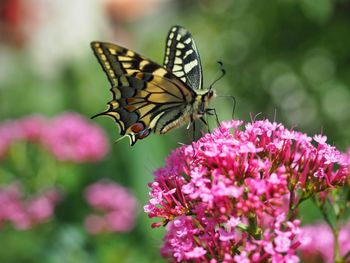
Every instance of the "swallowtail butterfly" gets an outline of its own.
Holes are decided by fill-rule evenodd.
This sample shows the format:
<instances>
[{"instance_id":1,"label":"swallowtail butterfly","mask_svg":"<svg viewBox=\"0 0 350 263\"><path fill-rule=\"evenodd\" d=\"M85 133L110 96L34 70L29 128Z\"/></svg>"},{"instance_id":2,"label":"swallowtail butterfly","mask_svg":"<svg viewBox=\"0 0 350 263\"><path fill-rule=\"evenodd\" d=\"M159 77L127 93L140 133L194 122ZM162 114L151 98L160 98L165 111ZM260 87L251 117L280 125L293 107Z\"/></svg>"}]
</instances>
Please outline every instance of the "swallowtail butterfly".
<instances>
[{"instance_id":1,"label":"swallowtail butterfly","mask_svg":"<svg viewBox=\"0 0 350 263\"><path fill-rule=\"evenodd\" d=\"M164 62L162 66L140 55L133 51L114 44L95 41L91 43L93 51L106 74L111 85L112 99L108 104L107 110L94 116L107 115L113 118L120 128L120 134L129 136L132 146L139 140L146 138L150 133L163 134L186 123L191 123L195 120L200 118L205 122L202 117L209 112L208 103L214 96L213 89L203 89L202 67L198 50L190 32L181 26L173 26L167 36Z\"/></svg>"}]
</instances>

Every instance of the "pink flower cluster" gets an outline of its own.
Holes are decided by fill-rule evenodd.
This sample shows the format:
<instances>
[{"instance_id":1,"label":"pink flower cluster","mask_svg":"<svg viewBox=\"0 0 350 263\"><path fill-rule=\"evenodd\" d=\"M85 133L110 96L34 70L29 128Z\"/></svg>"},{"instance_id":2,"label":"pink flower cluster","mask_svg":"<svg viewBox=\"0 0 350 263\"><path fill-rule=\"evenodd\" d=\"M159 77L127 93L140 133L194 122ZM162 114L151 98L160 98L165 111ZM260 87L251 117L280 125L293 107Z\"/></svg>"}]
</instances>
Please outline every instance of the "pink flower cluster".
<instances>
[{"instance_id":1,"label":"pink flower cluster","mask_svg":"<svg viewBox=\"0 0 350 263\"><path fill-rule=\"evenodd\" d=\"M301 254L301 258L306 262L319 262L334 263L334 237L330 228L327 224L323 223L319 223L317 224L311 225L303 227L304 234L309 240L301 246L300 245L299 251ZM350 253L350 221L340 229L338 239L339 247L341 256L345 256L347 252ZM350 262L350 257L344 262Z\"/></svg>"},{"instance_id":2,"label":"pink flower cluster","mask_svg":"<svg viewBox=\"0 0 350 263\"><path fill-rule=\"evenodd\" d=\"M86 162L91 162L100 160L108 153L108 143L103 131L97 126L90 123L83 117L75 113L66 113L50 120L40 116L31 116L21 119L12 121L8 121L0 125L0 158L5 157L12 144L20 140L37 143L43 146L56 158L61 161L66 161L79 163Z\"/></svg>"},{"instance_id":3,"label":"pink flower cluster","mask_svg":"<svg viewBox=\"0 0 350 263\"><path fill-rule=\"evenodd\" d=\"M48 128L47 133L44 134L44 143L57 158L62 161L71 161L79 163L89 161L97 161L103 158L106 154L108 150L108 146L106 138L102 130L97 126L90 123L84 118L77 114L71 113L56 117L51 123Z\"/></svg>"},{"instance_id":4,"label":"pink flower cluster","mask_svg":"<svg viewBox=\"0 0 350 263\"><path fill-rule=\"evenodd\" d=\"M262 239L258 240L249 237L242 248L242 253L238 255L234 256L234 262L264 262L269 261L278 263L283 262L293 263L299 262L299 258L296 255L296 250L305 240L299 226L301 221L297 220L292 221L286 221L285 214L281 214L273 220L272 224L267 226L263 234Z\"/></svg>"},{"instance_id":5,"label":"pink flower cluster","mask_svg":"<svg viewBox=\"0 0 350 263\"><path fill-rule=\"evenodd\" d=\"M35 116L30 116L19 120L7 121L0 124L0 158L4 157L10 149L11 145L17 141L23 140L33 142L40 140L42 132L45 126L46 121L43 117L34 115Z\"/></svg>"},{"instance_id":6,"label":"pink flower cluster","mask_svg":"<svg viewBox=\"0 0 350 263\"><path fill-rule=\"evenodd\" d=\"M237 129L242 125L241 121L225 122L211 134L207 134L198 141L189 146L180 147L169 156L164 167L155 171L155 181L149 185L151 199L143 209L151 218L156 217L162 219L162 222L154 223L154 227L169 224L162 252L164 256L176 261L207 262L260 262L268 259L274 262L299 262L295 250L304 240L299 227L299 221L292 219L298 202L331 187L343 185L348 174L348 166L336 149L326 143L326 137L318 135L311 138L302 133L287 129L282 125L264 120L246 124L244 130Z\"/></svg>"},{"instance_id":7,"label":"pink flower cluster","mask_svg":"<svg viewBox=\"0 0 350 263\"><path fill-rule=\"evenodd\" d=\"M267 225L261 239L255 239L247 233L239 231L238 227L240 222L240 218L230 218L227 222L220 225L213 224L202 229L197 224L199 223L190 216L183 215L169 223L165 237L165 242L161 250L161 254L165 257L174 259L178 262L183 262L187 260L191 262L208 262L212 263L223 262L235 262L239 263L262 262L273 262L277 263L284 262L293 263L299 262L299 258L296 255L296 250L300 245L303 239L299 225L301 221L295 220L292 222L284 220L286 215L282 214Z\"/></svg>"},{"instance_id":8,"label":"pink flower cluster","mask_svg":"<svg viewBox=\"0 0 350 263\"><path fill-rule=\"evenodd\" d=\"M0 188L0 224L3 224L7 222L12 223L16 229L25 230L42 223L48 220L53 214L55 206L60 199L60 196L57 190L49 190L39 195L28 198L24 198L24 195L18 185L13 184L5 187Z\"/></svg>"},{"instance_id":9,"label":"pink flower cluster","mask_svg":"<svg viewBox=\"0 0 350 263\"><path fill-rule=\"evenodd\" d=\"M92 234L97 234L107 232L127 232L133 230L136 214L137 202L134 196L125 188L115 183L106 180L102 180L89 186L86 190L86 201L94 208L95 212L87 216L85 222L85 226L88 232Z\"/></svg>"},{"instance_id":10,"label":"pink flower cluster","mask_svg":"<svg viewBox=\"0 0 350 263\"><path fill-rule=\"evenodd\" d=\"M343 162L348 164L349 171L350 169L350 148L348 148L346 152L342 154L343 160ZM350 182L350 176L348 178L349 180L349 184Z\"/></svg>"}]
</instances>

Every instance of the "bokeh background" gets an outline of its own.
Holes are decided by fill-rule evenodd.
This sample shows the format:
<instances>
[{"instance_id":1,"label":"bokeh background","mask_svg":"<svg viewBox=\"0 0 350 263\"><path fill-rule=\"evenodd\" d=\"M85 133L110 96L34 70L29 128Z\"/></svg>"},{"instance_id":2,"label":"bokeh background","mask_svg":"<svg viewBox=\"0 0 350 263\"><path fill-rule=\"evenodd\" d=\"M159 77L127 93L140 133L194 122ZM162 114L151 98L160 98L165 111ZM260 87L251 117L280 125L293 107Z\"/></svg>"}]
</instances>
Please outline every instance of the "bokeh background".
<instances>
[{"instance_id":1,"label":"bokeh background","mask_svg":"<svg viewBox=\"0 0 350 263\"><path fill-rule=\"evenodd\" d=\"M90 48L90 41L97 40L114 42L134 50L162 64L164 53L165 38L170 27L177 24L188 28L196 40L203 64L205 85L209 86L219 72L217 60L223 61L227 75L214 86L218 95L233 95L236 99L235 118L246 120L268 118L309 134L320 133L326 134L330 143L344 151L350 144L350 0L273 0L269 1L247 0L79 0L72 1L39 0L1 0L0 6L0 123L12 122L35 114L51 120L68 112L80 114L91 125L99 125L105 134L110 151L98 160L79 162L42 158L46 151L38 147L32 150L24 150L18 145L1 158L0 183L3 190L14 182L21 184L22 200L48 185L59 188L61 195L51 215L43 222L22 229L7 220L1 221L0 238L0 262L164 262L159 254L163 229L151 229L151 221L142 211L148 197L147 183L152 181L152 172L163 165L167 155L181 143L190 143L193 135L184 127L162 136L151 136L131 147L127 139L114 143L119 136L117 127L111 119L102 117L89 121L89 117L104 110L111 97L109 84ZM97 234L90 233L86 228L85 219L92 209L86 198L87 187L103 178L126 187L137 200L135 227L126 231L107 231ZM221 120L230 119L233 105L232 100L218 97L213 103ZM304 217L307 223L319 218L318 211L306 203ZM26 175L27 166L17 170L18 158L26 159L29 167L33 166L32 157L36 160L34 172ZM38 177L43 165L50 175L54 169L56 175L47 182L44 176ZM87 125L82 133L88 135L92 132ZM32 188L32 180L36 180L36 187ZM216 126L213 119L210 126Z\"/></svg>"}]
</instances>

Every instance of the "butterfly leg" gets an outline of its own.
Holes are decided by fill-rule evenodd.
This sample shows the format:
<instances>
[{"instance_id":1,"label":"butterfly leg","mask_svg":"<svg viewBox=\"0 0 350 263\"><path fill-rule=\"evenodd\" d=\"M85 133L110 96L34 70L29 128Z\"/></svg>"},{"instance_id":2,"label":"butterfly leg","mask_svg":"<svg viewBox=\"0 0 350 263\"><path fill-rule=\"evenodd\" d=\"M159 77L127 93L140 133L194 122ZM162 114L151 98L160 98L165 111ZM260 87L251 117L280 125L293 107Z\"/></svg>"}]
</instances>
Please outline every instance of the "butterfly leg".
<instances>
[{"instance_id":1,"label":"butterfly leg","mask_svg":"<svg viewBox=\"0 0 350 263\"><path fill-rule=\"evenodd\" d=\"M202 115L202 117L200 117L200 119L207 128L208 132L208 133L212 133L211 132L208 121L208 116L209 115L205 114L205 119Z\"/></svg>"},{"instance_id":2,"label":"butterfly leg","mask_svg":"<svg viewBox=\"0 0 350 263\"><path fill-rule=\"evenodd\" d=\"M192 141L196 141L195 140L196 127L195 122L191 116L192 131Z\"/></svg>"},{"instance_id":3,"label":"butterfly leg","mask_svg":"<svg viewBox=\"0 0 350 263\"><path fill-rule=\"evenodd\" d=\"M188 124L186 129L189 129L191 126L192 124L192 143L195 139L195 130L196 132L195 126L195 122L193 118L193 115L192 117L191 115L190 120Z\"/></svg>"},{"instance_id":4,"label":"butterfly leg","mask_svg":"<svg viewBox=\"0 0 350 263\"><path fill-rule=\"evenodd\" d=\"M192 154L192 159L195 160L195 155L196 155L195 151L194 144L193 144L195 140L195 136L196 128L195 122L192 115L191 114L191 118L190 122L192 125L192 143L191 143L193 155Z\"/></svg>"},{"instance_id":5,"label":"butterfly leg","mask_svg":"<svg viewBox=\"0 0 350 263\"><path fill-rule=\"evenodd\" d=\"M220 122L215 108L209 108L206 110L206 114L210 115L214 115L215 117L216 122L218 127L220 127Z\"/></svg>"},{"instance_id":6,"label":"butterfly leg","mask_svg":"<svg viewBox=\"0 0 350 263\"><path fill-rule=\"evenodd\" d=\"M214 115L215 117L215 121L216 119L217 126L222 133L220 121L219 119L215 108L210 108L206 110L206 113L209 115Z\"/></svg>"}]
</instances>

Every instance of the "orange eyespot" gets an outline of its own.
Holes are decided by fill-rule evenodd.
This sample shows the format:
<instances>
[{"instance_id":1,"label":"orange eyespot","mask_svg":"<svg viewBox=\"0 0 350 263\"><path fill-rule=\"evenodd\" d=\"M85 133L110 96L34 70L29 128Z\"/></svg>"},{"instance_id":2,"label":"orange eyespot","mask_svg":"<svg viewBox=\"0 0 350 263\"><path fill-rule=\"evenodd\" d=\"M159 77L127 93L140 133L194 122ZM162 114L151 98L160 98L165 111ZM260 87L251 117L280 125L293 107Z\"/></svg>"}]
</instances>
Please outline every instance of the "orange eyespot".
<instances>
[{"instance_id":1,"label":"orange eyespot","mask_svg":"<svg viewBox=\"0 0 350 263\"><path fill-rule=\"evenodd\" d=\"M130 128L132 132L137 134L138 133L142 132L145 128L145 125L142 123L138 122L138 123L133 124Z\"/></svg>"},{"instance_id":2,"label":"orange eyespot","mask_svg":"<svg viewBox=\"0 0 350 263\"><path fill-rule=\"evenodd\" d=\"M133 103L135 100L135 98L128 98L126 99L127 103Z\"/></svg>"},{"instance_id":3,"label":"orange eyespot","mask_svg":"<svg viewBox=\"0 0 350 263\"><path fill-rule=\"evenodd\" d=\"M124 107L127 111L132 112L136 109L136 107L132 105L128 105Z\"/></svg>"}]
</instances>

